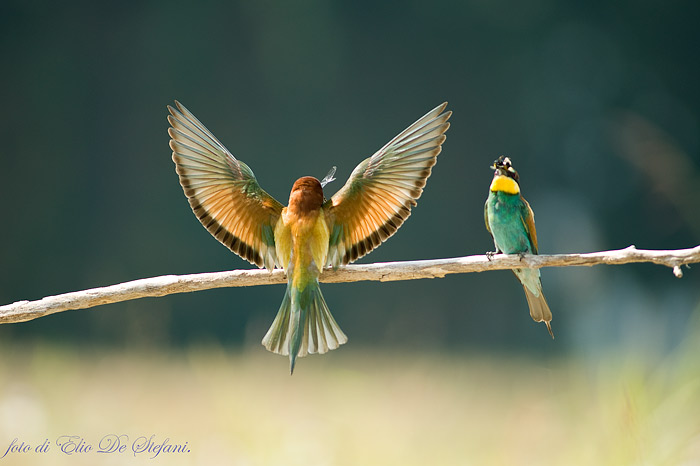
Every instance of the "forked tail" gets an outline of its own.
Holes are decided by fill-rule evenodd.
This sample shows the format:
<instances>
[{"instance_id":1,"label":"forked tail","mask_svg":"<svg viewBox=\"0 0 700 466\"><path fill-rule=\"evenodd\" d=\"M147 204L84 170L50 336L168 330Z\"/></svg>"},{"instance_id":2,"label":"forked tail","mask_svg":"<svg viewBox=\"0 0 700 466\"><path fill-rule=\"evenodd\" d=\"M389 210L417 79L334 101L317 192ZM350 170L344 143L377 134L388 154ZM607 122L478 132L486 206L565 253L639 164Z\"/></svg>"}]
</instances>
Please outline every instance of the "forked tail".
<instances>
[{"instance_id":1,"label":"forked tail","mask_svg":"<svg viewBox=\"0 0 700 466\"><path fill-rule=\"evenodd\" d=\"M265 348L272 352L283 355L289 355L290 361L290 375L294 370L296 358L305 356L310 353L318 353L322 354L334 349L347 342L347 338L332 316L323 297L317 280L312 280L303 290L299 290L290 283L288 283L284 298L277 315L270 328L262 341Z\"/></svg>"}]
</instances>

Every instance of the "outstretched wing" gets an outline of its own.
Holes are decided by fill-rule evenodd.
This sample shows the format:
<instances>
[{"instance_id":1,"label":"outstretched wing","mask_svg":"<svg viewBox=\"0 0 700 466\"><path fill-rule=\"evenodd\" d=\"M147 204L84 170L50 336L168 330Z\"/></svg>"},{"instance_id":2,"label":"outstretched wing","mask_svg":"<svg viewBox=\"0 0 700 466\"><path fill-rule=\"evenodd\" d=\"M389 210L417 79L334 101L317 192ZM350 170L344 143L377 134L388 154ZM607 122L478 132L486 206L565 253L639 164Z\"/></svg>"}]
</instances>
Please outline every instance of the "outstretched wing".
<instances>
[{"instance_id":1,"label":"outstretched wing","mask_svg":"<svg viewBox=\"0 0 700 466\"><path fill-rule=\"evenodd\" d=\"M412 124L373 155L359 164L354 170L345 184L325 205L330 232L328 262L335 267L352 262L370 252L395 233L410 214L421 194L446 137L444 133L449 127L448 121L452 112L444 112L447 103L443 103Z\"/></svg>"},{"instance_id":2,"label":"outstretched wing","mask_svg":"<svg viewBox=\"0 0 700 466\"><path fill-rule=\"evenodd\" d=\"M245 164L237 160L198 119L181 104L175 100L176 109L168 105L169 114L168 119L171 126L168 130L171 139L170 146L173 151L172 158L175 163L181 185L193 211L205 228L218 240L232 251L253 264L272 270L276 264L280 266L276 253L274 237L274 229L284 207L260 187L251 169Z\"/></svg>"},{"instance_id":3,"label":"outstretched wing","mask_svg":"<svg viewBox=\"0 0 700 466\"><path fill-rule=\"evenodd\" d=\"M535 227L534 214L528 202L521 196L522 205L521 206L521 220L526 230L531 243L533 249L531 254L538 254L538 248L536 228Z\"/></svg>"}]
</instances>

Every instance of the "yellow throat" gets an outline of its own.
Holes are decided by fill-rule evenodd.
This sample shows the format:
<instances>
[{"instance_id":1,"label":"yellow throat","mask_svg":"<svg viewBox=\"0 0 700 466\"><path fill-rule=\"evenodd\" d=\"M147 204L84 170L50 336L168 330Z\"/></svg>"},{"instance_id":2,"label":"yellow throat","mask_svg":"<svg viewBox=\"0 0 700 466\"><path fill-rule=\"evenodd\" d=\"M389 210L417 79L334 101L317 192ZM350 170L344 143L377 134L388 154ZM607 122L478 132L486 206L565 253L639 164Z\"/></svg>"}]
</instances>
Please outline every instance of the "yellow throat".
<instances>
[{"instance_id":1,"label":"yellow throat","mask_svg":"<svg viewBox=\"0 0 700 466\"><path fill-rule=\"evenodd\" d=\"M507 176L499 175L495 176L490 186L490 191L495 192L503 192L507 194L515 195L520 193L519 185L514 179Z\"/></svg>"}]
</instances>

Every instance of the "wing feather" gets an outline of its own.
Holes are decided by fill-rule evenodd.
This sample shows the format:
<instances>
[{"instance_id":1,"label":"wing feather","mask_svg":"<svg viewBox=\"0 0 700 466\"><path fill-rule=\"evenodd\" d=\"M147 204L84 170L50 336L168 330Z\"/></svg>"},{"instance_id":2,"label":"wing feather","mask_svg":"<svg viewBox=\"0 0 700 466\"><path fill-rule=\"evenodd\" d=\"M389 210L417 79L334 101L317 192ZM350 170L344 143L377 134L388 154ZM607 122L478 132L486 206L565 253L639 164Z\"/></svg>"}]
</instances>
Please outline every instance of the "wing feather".
<instances>
[{"instance_id":1,"label":"wing feather","mask_svg":"<svg viewBox=\"0 0 700 466\"><path fill-rule=\"evenodd\" d=\"M537 236L534 218L534 213L529 204L521 195L522 206L521 209L521 219L526 229L531 243L533 248L532 254L538 254L538 245Z\"/></svg>"},{"instance_id":2,"label":"wing feather","mask_svg":"<svg viewBox=\"0 0 700 466\"><path fill-rule=\"evenodd\" d=\"M204 227L220 242L244 259L256 265L270 269L280 264L276 254L273 231L284 207L261 188L249 167L236 159L198 119L176 100L176 108L168 106L170 127L168 131L171 138L170 145L180 183L193 211Z\"/></svg>"},{"instance_id":3,"label":"wing feather","mask_svg":"<svg viewBox=\"0 0 700 466\"><path fill-rule=\"evenodd\" d=\"M350 263L370 252L395 233L408 217L421 194L446 138L445 133L450 125L448 121L452 112L445 110L447 103L443 103L425 115L396 136L373 155L359 164L353 171L345 185L324 205L331 232L328 259L329 263L334 266Z\"/></svg>"}]
</instances>

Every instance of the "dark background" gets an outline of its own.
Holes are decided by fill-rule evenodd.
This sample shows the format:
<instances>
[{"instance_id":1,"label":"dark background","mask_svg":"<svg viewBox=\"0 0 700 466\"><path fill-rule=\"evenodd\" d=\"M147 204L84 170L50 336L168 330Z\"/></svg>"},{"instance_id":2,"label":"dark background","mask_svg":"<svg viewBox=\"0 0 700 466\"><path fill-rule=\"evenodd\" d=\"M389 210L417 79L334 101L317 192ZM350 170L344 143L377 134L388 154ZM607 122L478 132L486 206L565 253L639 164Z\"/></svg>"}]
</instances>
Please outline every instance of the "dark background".
<instances>
[{"instance_id":1,"label":"dark background","mask_svg":"<svg viewBox=\"0 0 700 466\"><path fill-rule=\"evenodd\" d=\"M338 181L328 186L327 196L339 189L354 167L418 117L446 99L454 113L446 144L417 208L395 237L360 262L423 259L482 254L494 246L483 224L483 206L492 174L489 165L501 153L511 157L521 176L522 191L536 212L541 254L583 252L628 247L659 249L692 247L700 242L700 85L698 9L694 2L573 2L541 1L329 2L64 2L4 0L0 5L0 160L2 212L0 227L0 304L166 274L181 274L251 267L214 240L194 217L179 186L168 146L166 106L177 98L192 110L236 156L250 165L264 189L285 204L293 180L304 175L323 176L333 164L338 166ZM574 351L593 354L615 345L672 347L700 299L700 273L695 266L679 281L667 268L644 264L611 267L543 269L543 284L554 314L555 348L543 325L531 322L521 287L509 271L451 276L440 280L322 285L327 302L353 345L408 347L415 349L483 348L495 351ZM258 346L283 297L283 286L224 289L127 302L0 327L1 341L60 341L92 346L178 346L215 341L231 347Z\"/></svg>"}]
</instances>

